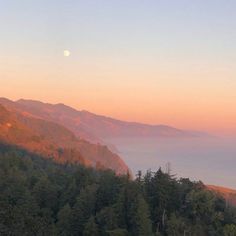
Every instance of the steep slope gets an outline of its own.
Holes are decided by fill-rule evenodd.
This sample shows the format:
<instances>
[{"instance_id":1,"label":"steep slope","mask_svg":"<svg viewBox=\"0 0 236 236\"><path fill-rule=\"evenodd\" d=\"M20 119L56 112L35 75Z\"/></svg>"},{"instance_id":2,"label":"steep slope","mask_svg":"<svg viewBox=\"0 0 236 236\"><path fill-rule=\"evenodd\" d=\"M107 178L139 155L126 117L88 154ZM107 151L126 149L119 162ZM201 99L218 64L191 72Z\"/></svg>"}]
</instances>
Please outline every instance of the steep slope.
<instances>
[{"instance_id":1,"label":"steep slope","mask_svg":"<svg viewBox=\"0 0 236 236\"><path fill-rule=\"evenodd\" d=\"M207 188L210 190L215 192L219 194L226 200L228 204L235 206L236 206L236 190L234 190L232 189L219 186L209 185L207 185Z\"/></svg>"},{"instance_id":2,"label":"steep slope","mask_svg":"<svg viewBox=\"0 0 236 236\"><path fill-rule=\"evenodd\" d=\"M86 141L78 139L73 133L63 126L53 122L43 120L22 112L21 113L8 110L1 105L0 106L0 141L6 143L17 145L33 152L41 154L46 157L53 158L58 162L70 162L72 163L79 162L85 165L100 168L105 168L114 170L118 174L127 174L128 168L118 155L113 153L105 146L92 144Z\"/></svg>"},{"instance_id":3,"label":"steep slope","mask_svg":"<svg viewBox=\"0 0 236 236\"><path fill-rule=\"evenodd\" d=\"M75 133L77 137L87 140L93 143L98 143L105 144L101 139L97 137L86 129L81 124L79 116L77 115L81 113L77 111L72 108L66 106L62 104L58 104L54 105L37 101L27 100L22 99L16 102L10 100L5 98L0 98L0 103L7 107L8 109L19 112L27 116L38 118L51 121L56 122L63 125Z\"/></svg>"},{"instance_id":4,"label":"steep slope","mask_svg":"<svg viewBox=\"0 0 236 236\"><path fill-rule=\"evenodd\" d=\"M107 117L98 115L85 111L79 111L77 110L62 104L58 104L54 105L31 100L19 100L15 102L8 100L4 99L0 99L0 103L2 103L8 106L13 107L19 111L26 113L29 115L39 117L48 120L56 122L63 125L69 129L74 132L77 137L81 137L89 141L94 142L98 142L102 143L104 139L105 140L109 140L109 138L124 137L190 137L203 135L197 132L185 131L168 126L162 125L151 125L132 122L128 122L122 121Z\"/></svg>"}]
</instances>

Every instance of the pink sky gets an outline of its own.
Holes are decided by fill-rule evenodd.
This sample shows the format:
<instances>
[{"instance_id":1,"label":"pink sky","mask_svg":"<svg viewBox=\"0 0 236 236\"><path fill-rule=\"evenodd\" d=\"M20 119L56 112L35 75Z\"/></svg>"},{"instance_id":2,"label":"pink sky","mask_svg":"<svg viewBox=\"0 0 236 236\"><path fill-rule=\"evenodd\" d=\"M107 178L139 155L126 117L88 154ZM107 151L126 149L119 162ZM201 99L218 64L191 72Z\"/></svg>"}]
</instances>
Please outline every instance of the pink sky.
<instances>
[{"instance_id":1,"label":"pink sky","mask_svg":"<svg viewBox=\"0 0 236 236\"><path fill-rule=\"evenodd\" d=\"M61 102L79 109L84 109L92 112L109 116L125 120L142 122L154 124L166 124L185 129L195 129L224 134L236 134L236 111L235 107L236 101L234 71L221 71L217 68L212 67L202 68L199 72L197 69L188 67L188 69L176 68L171 65L165 69L159 69L152 65L145 65L141 68L137 65L132 65L128 69L126 65L118 64L114 65L108 60L100 61L100 64L78 61L76 64L74 58L62 58L55 69L52 62L48 59L44 64L31 65L30 58L22 63L19 61L11 62L11 66L6 65L4 69L0 71L0 76L5 79L1 81L0 95L15 100L21 98L34 99L54 103L59 103Z\"/></svg>"},{"instance_id":2,"label":"pink sky","mask_svg":"<svg viewBox=\"0 0 236 236\"><path fill-rule=\"evenodd\" d=\"M202 130L222 134L236 134L236 30L235 1L230 1L226 4L220 0L213 3L204 1L112 1L97 1L92 4L87 1L58 1L56 8L52 1L20 1L13 4L9 0L3 3L0 10L1 43L0 48L0 96L16 99L23 98L34 99L54 103L62 102L77 108L125 120L142 122L154 124L168 124L178 128ZM71 56L65 58L62 52L66 49L71 50Z\"/></svg>"}]
</instances>

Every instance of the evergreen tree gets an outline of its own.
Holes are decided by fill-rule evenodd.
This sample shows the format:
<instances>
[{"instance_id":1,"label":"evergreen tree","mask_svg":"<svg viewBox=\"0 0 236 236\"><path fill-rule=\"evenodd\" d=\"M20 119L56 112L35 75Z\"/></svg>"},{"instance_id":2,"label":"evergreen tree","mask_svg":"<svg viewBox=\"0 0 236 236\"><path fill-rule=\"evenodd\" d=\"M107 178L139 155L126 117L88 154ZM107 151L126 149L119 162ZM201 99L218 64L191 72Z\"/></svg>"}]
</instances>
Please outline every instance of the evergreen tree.
<instances>
[{"instance_id":1,"label":"evergreen tree","mask_svg":"<svg viewBox=\"0 0 236 236\"><path fill-rule=\"evenodd\" d=\"M150 215L147 203L146 202L140 193L137 198L137 204L136 215L133 216L135 220L136 232L134 235L141 236L151 236L153 235L152 228L152 224L150 219Z\"/></svg>"},{"instance_id":2,"label":"evergreen tree","mask_svg":"<svg viewBox=\"0 0 236 236\"><path fill-rule=\"evenodd\" d=\"M83 236L99 236L98 226L95 221L94 217L92 216L85 225L84 231L83 232Z\"/></svg>"},{"instance_id":3,"label":"evergreen tree","mask_svg":"<svg viewBox=\"0 0 236 236\"><path fill-rule=\"evenodd\" d=\"M57 164L50 160L46 160L39 156L13 146L4 145L0 143L0 235L6 236L10 235L15 236L29 236L33 235L38 236L48 235L57 236L81 236L86 235L111 236L147 236L151 235L168 236L180 235L205 236L227 236L236 235L236 209L230 205L226 205L223 199L213 192L208 191L206 187L200 182L192 182L188 179L177 180L173 177L159 170L155 173L148 171L144 178L139 172L137 180L131 180L129 176L117 176L110 171L100 170L99 171L75 164Z\"/></svg>"},{"instance_id":4,"label":"evergreen tree","mask_svg":"<svg viewBox=\"0 0 236 236\"><path fill-rule=\"evenodd\" d=\"M167 222L167 231L168 235L179 236L191 234L191 231L186 222L184 218L180 217L177 217L176 214L172 213L169 220Z\"/></svg>"},{"instance_id":5,"label":"evergreen tree","mask_svg":"<svg viewBox=\"0 0 236 236\"><path fill-rule=\"evenodd\" d=\"M95 184L93 185L89 185L83 189L78 197L76 202L73 208L73 217L72 221L73 227L73 231L75 235L81 235L84 229L85 225L85 224L91 216L96 214L96 199L97 185Z\"/></svg>"},{"instance_id":6,"label":"evergreen tree","mask_svg":"<svg viewBox=\"0 0 236 236\"><path fill-rule=\"evenodd\" d=\"M72 214L72 210L69 204L66 204L58 213L58 217L57 215L58 220L57 224L58 234L61 236L65 236L72 235L72 219L73 215Z\"/></svg>"},{"instance_id":7,"label":"evergreen tree","mask_svg":"<svg viewBox=\"0 0 236 236\"><path fill-rule=\"evenodd\" d=\"M101 210L101 211L96 214L96 218L97 222L101 228L102 228L104 232L110 231L117 228L118 226L117 221L117 217L115 211L113 207L106 207Z\"/></svg>"},{"instance_id":8,"label":"evergreen tree","mask_svg":"<svg viewBox=\"0 0 236 236\"><path fill-rule=\"evenodd\" d=\"M126 229L119 228L109 231L107 231L108 235L111 236L128 236L128 231Z\"/></svg>"},{"instance_id":9,"label":"evergreen tree","mask_svg":"<svg viewBox=\"0 0 236 236\"><path fill-rule=\"evenodd\" d=\"M228 224L224 226L224 228L223 233L224 231L224 236L236 236L236 225L234 224Z\"/></svg>"}]
</instances>

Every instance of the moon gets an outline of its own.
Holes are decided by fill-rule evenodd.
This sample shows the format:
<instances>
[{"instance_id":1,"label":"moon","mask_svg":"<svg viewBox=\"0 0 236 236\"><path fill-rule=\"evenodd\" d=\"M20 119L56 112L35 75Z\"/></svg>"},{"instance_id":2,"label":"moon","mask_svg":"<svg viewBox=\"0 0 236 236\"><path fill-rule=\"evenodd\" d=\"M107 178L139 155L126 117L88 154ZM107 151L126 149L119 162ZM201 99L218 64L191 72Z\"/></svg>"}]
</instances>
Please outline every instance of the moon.
<instances>
[{"instance_id":1,"label":"moon","mask_svg":"<svg viewBox=\"0 0 236 236\"><path fill-rule=\"evenodd\" d=\"M65 57L69 57L71 53L70 52L69 50L65 50L64 49L63 54Z\"/></svg>"}]
</instances>

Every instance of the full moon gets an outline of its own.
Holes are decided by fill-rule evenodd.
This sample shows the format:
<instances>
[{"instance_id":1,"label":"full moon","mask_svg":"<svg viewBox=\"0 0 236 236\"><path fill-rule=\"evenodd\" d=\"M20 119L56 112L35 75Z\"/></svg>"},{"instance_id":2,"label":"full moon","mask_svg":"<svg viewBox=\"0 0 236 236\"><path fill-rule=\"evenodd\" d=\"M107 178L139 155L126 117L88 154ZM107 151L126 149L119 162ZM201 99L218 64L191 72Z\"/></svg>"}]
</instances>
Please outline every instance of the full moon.
<instances>
[{"instance_id":1,"label":"full moon","mask_svg":"<svg viewBox=\"0 0 236 236\"><path fill-rule=\"evenodd\" d=\"M66 57L70 56L70 51L68 50L64 50L63 55Z\"/></svg>"}]
</instances>

